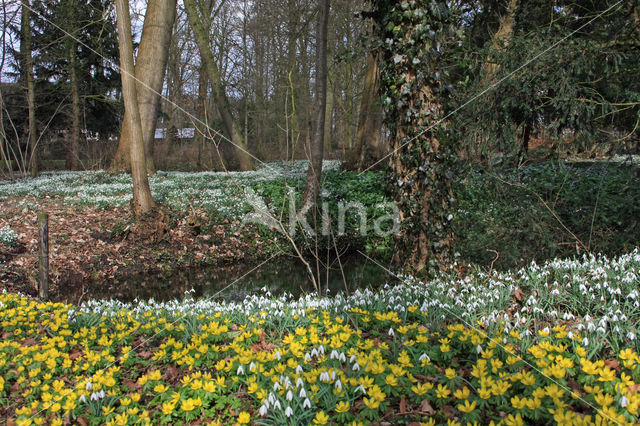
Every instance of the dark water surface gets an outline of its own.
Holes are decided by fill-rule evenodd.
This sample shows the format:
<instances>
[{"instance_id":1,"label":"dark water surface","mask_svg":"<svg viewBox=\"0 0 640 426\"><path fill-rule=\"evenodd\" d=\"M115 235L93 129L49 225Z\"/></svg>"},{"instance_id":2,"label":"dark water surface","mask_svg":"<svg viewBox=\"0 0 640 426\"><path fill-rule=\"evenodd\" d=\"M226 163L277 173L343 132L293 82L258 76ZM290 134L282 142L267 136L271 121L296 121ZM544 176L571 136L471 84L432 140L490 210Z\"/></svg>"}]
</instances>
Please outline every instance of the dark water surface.
<instances>
[{"instance_id":1,"label":"dark water surface","mask_svg":"<svg viewBox=\"0 0 640 426\"><path fill-rule=\"evenodd\" d=\"M141 275L122 282L114 286L92 292L94 298L114 299L129 301L153 298L158 301L184 298L188 294L193 298L210 297L221 300L240 301L250 294L265 294L265 287L274 297L287 292L297 296L315 292L306 269L299 259L277 259L264 263L232 265L232 266L195 268L163 274ZM328 288L330 295L345 291L345 281L349 292L359 288L373 288L396 281L382 267L358 254L341 257L343 276L337 259L330 260L331 264L329 271L321 265L320 274L323 292ZM311 265L317 274L315 260Z\"/></svg>"}]
</instances>

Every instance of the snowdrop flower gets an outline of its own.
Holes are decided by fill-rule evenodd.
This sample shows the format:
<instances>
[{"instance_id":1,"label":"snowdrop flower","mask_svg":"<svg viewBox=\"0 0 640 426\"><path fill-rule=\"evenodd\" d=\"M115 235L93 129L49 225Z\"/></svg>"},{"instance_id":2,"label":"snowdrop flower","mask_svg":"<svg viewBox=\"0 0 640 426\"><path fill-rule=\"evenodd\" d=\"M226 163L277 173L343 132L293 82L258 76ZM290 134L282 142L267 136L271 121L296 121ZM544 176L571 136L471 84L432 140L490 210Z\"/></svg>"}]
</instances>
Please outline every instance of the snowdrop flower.
<instances>
[{"instance_id":1,"label":"snowdrop flower","mask_svg":"<svg viewBox=\"0 0 640 426\"><path fill-rule=\"evenodd\" d=\"M395 333L393 329L394 328L390 328L388 332L388 335L392 337L396 334Z\"/></svg>"},{"instance_id":2,"label":"snowdrop flower","mask_svg":"<svg viewBox=\"0 0 640 426\"><path fill-rule=\"evenodd\" d=\"M237 370L237 375L244 375L244 370L243 365L239 365L238 369Z\"/></svg>"},{"instance_id":3,"label":"snowdrop flower","mask_svg":"<svg viewBox=\"0 0 640 426\"><path fill-rule=\"evenodd\" d=\"M302 388L299 393L299 397L302 398L306 398L307 396L306 392L304 388Z\"/></svg>"},{"instance_id":4,"label":"snowdrop flower","mask_svg":"<svg viewBox=\"0 0 640 426\"><path fill-rule=\"evenodd\" d=\"M311 403L309 399L310 398L305 398L304 402L303 403L303 408L309 408L310 410L311 406Z\"/></svg>"},{"instance_id":5,"label":"snowdrop flower","mask_svg":"<svg viewBox=\"0 0 640 426\"><path fill-rule=\"evenodd\" d=\"M266 416L266 415L268 412L268 407L266 405L262 405L259 410L259 415L262 416Z\"/></svg>"},{"instance_id":6,"label":"snowdrop flower","mask_svg":"<svg viewBox=\"0 0 640 426\"><path fill-rule=\"evenodd\" d=\"M629 401L626 395L622 395L624 396L620 399L619 403L622 408L626 407L629 403Z\"/></svg>"},{"instance_id":7,"label":"snowdrop flower","mask_svg":"<svg viewBox=\"0 0 640 426\"><path fill-rule=\"evenodd\" d=\"M291 417L289 416L293 415L293 411L291 407L289 406L287 406L286 410L285 408L285 413L286 417Z\"/></svg>"},{"instance_id":8,"label":"snowdrop flower","mask_svg":"<svg viewBox=\"0 0 640 426\"><path fill-rule=\"evenodd\" d=\"M293 392L290 390L289 389L286 395L286 399L289 401L292 401L293 397Z\"/></svg>"}]
</instances>

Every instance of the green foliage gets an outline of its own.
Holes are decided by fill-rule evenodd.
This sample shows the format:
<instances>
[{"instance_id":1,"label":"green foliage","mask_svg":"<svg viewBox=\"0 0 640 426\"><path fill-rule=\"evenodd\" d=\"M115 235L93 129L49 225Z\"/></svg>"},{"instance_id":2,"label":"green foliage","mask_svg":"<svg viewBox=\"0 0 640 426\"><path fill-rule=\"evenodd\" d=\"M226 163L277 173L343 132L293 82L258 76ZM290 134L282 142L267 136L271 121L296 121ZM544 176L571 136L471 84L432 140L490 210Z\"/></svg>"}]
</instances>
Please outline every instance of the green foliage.
<instances>
[{"instance_id":1,"label":"green foliage","mask_svg":"<svg viewBox=\"0 0 640 426\"><path fill-rule=\"evenodd\" d=\"M453 107L474 99L454 116L455 128L471 156L481 156L495 151L518 152L525 127L529 127L531 134L558 141L564 149L576 152L588 151L598 144L605 149L619 150L625 146L619 142L631 142L628 149L638 140L638 119L640 88L637 77L640 49L638 7L632 2L561 2L520 0L514 14L513 32L498 42L492 38L506 14L503 2L482 1L493 6L468 15L464 26L466 33L465 43L449 59L455 77L458 99ZM496 67L495 75L487 75L486 68L489 63Z\"/></svg>"},{"instance_id":2,"label":"green foliage","mask_svg":"<svg viewBox=\"0 0 640 426\"><path fill-rule=\"evenodd\" d=\"M584 167L559 163L528 166L520 171L512 169L478 170L469 173L466 179L455 189L460 205L455 221L459 239L456 248L465 261L489 266L499 252L494 267L505 268L523 265L534 259L538 261L560 256L569 256L587 250L614 255L632 249L640 239L640 182L636 168L603 164Z\"/></svg>"}]
</instances>

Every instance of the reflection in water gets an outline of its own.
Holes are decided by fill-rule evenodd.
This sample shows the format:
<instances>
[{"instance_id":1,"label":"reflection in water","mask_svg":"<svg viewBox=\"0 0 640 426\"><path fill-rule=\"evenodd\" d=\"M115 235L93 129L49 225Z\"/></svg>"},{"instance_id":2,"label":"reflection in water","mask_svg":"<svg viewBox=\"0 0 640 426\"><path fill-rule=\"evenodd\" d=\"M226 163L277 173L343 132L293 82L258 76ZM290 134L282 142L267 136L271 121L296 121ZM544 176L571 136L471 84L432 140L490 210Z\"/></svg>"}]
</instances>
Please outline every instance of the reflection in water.
<instances>
[{"instance_id":1,"label":"reflection in water","mask_svg":"<svg viewBox=\"0 0 640 426\"><path fill-rule=\"evenodd\" d=\"M264 294L265 287L274 297L287 292L297 296L313 292L312 284L302 263L295 260L281 259L269 262L252 271L257 265L237 265L225 267L214 267L196 268L164 274L142 275L117 284L114 288L104 287L93 292L92 296L96 298L110 298L124 301L141 300L152 298L158 301L184 298L187 292L193 297L209 297L231 301L240 301L250 294ZM320 266L320 275L324 293L328 287L330 295L345 291L345 281L349 291L359 288L380 286L386 283L392 283L395 279L379 266L361 256L353 255L342 259L344 278L337 261L333 261L327 273L327 268Z\"/></svg>"}]
</instances>

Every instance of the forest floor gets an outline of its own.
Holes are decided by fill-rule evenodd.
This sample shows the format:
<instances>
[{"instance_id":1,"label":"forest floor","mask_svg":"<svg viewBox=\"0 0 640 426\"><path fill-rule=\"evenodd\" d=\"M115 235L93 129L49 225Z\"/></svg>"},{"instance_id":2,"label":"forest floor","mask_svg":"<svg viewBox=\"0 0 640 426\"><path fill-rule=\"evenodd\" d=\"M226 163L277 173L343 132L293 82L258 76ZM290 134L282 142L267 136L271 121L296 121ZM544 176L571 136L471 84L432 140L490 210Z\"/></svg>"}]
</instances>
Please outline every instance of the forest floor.
<instances>
[{"instance_id":1,"label":"forest floor","mask_svg":"<svg viewBox=\"0 0 640 426\"><path fill-rule=\"evenodd\" d=\"M104 286L117 286L119 282L137 274L147 274L180 269L187 266L223 264L246 260L258 251L260 241L256 235L236 222L227 221L219 224L209 224L208 231L205 235L186 217L173 220L166 235L157 241L141 241L135 233L129 232L131 214L128 207L101 207L71 204L60 198L44 198L24 197L0 201L0 215L4 224L17 234L17 243L11 248L0 245L0 288L35 295L37 285L38 255L38 234L37 215L40 211L49 213L51 295L53 299L78 302L84 295L92 295L91 285L102 285L101 294L108 290Z\"/></svg>"},{"instance_id":2,"label":"forest floor","mask_svg":"<svg viewBox=\"0 0 640 426\"><path fill-rule=\"evenodd\" d=\"M168 216L167 232L152 239L145 239L136 234L130 206L132 189L130 176L126 174L109 174L103 171L75 172L46 172L36 179L0 180L0 288L35 295L38 272L38 213L49 213L50 266L51 296L53 300L78 303L89 298L114 297L112 290L132 278L159 273L167 274L188 268L251 263L291 249L290 243L283 235L264 226L257 226L244 220L255 215L256 204L265 203L274 215L289 214L291 200L298 200L301 195L306 175L306 162L284 163L266 163L261 169L249 172L203 172L197 173L159 172L149 180L154 199ZM349 197L374 210L378 204L385 201L382 179L376 171L361 175L339 172L340 162L327 161L323 167L333 201ZM381 208L376 214L386 214Z\"/></svg>"}]
</instances>

